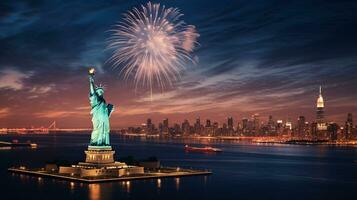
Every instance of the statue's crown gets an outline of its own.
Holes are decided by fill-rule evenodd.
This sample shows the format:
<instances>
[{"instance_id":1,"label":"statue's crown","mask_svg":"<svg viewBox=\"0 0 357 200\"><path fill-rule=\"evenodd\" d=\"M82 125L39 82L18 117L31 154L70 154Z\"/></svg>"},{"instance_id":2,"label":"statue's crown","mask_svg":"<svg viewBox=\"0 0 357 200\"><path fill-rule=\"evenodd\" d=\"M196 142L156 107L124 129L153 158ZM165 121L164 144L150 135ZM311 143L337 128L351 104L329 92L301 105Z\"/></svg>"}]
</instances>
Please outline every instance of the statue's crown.
<instances>
[{"instance_id":1,"label":"statue's crown","mask_svg":"<svg viewBox=\"0 0 357 200\"><path fill-rule=\"evenodd\" d=\"M97 85L95 89L97 90L98 89L104 90L104 86L100 84L98 87Z\"/></svg>"}]
</instances>

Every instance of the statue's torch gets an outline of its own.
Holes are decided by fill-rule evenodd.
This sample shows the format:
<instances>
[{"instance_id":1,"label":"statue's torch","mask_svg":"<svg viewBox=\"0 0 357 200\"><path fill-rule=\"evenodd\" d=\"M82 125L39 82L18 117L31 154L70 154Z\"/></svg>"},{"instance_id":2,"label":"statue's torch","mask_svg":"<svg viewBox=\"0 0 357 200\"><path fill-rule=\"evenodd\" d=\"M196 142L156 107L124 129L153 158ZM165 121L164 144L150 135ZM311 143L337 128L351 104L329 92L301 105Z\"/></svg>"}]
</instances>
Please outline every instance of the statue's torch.
<instances>
[{"instance_id":1,"label":"statue's torch","mask_svg":"<svg viewBox=\"0 0 357 200\"><path fill-rule=\"evenodd\" d=\"M95 69L94 68L90 68L88 71L88 73L90 76L94 76L95 72Z\"/></svg>"},{"instance_id":2,"label":"statue's torch","mask_svg":"<svg viewBox=\"0 0 357 200\"><path fill-rule=\"evenodd\" d=\"M90 68L88 71L89 78L90 88L90 94L94 94L95 90L94 79L95 70L94 68Z\"/></svg>"}]
</instances>

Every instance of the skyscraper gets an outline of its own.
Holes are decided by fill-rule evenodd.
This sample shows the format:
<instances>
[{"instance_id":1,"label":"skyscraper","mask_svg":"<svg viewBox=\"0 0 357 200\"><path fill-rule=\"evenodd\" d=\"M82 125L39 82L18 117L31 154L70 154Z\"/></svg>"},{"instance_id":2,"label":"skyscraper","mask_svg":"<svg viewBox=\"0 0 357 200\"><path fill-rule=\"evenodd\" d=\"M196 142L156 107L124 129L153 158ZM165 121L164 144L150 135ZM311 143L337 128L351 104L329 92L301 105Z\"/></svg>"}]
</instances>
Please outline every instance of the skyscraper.
<instances>
[{"instance_id":1,"label":"skyscraper","mask_svg":"<svg viewBox=\"0 0 357 200\"><path fill-rule=\"evenodd\" d=\"M247 118L243 118L242 121L242 128L243 130L247 130L248 128L248 119Z\"/></svg>"},{"instance_id":2,"label":"skyscraper","mask_svg":"<svg viewBox=\"0 0 357 200\"><path fill-rule=\"evenodd\" d=\"M152 125L152 121L150 117L149 119L148 117L146 125L148 126L148 127Z\"/></svg>"},{"instance_id":3,"label":"skyscraper","mask_svg":"<svg viewBox=\"0 0 357 200\"><path fill-rule=\"evenodd\" d=\"M228 125L228 129L233 129L233 118L232 117L228 117L227 123Z\"/></svg>"},{"instance_id":4,"label":"skyscraper","mask_svg":"<svg viewBox=\"0 0 357 200\"><path fill-rule=\"evenodd\" d=\"M163 126L168 128L169 127L169 123L168 118L165 118L163 121Z\"/></svg>"},{"instance_id":5,"label":"skyscraper","mask_svg":"<svg viewBox=\"0 0 357 200\"><path fill-rule=\"evenodd\" d=\"M230 137L231 136L234 134L234 127L233 122L234 124L233 119L232 117L228 117L227 123L228 125L227 129L227 133Z\"/></svg>"},{"instance_id":6,"label":"skyscraper","mask_svg":"<svg viewBox=\"0 0 357 200\"><path fill-rule=\"evenodd\" d=\"M194 130L196 134L201 134L201 126L200 119L199 116L196 120L196 122L194 126Z\"/></svg>"},{"instance_id":7,"label":"skyscraper","mask_svg":"<svg viewBox=\"0 0 357 200\"><path fill-rule=\"evenodd\" d=\"M338 127L337 123L330 123L328 126L329 138L330 140L335 141L337 140L337 132L339 127Z\"/></svg>"},{"instance_id":8,"label":"skyscraper","mask_svg":"<svg viewBox=\"0 0 357 200\"><path fill-rule=\"evenodd\" d=\"M283 120L277 120L276 124L276 128L278 136L282 136L283 132Z\"/></svg>"},{"instance_id":9,"label":"skyscraper","mask_svg":"<svg viewBox=\"0 0 357 200\"><path fill-rule=\"evenodd\" d=\"M312 123L311 124L311 129L310 133L311 131L311 136L313 140L317 140L317 134L318 136L317 132L318 132L317 128L317 124L318 123L314 122Z\"/></svg>"},{"instance_id":10,"label":"skyscraper","mask_svg":"<svg viewBox=\"0 0 357 200\"><path fill-rule=\"evenodd\" d=\"M327 129L327 127L324 116L324 100L322 94L322 88L320 85L319 96L317 100L316 120L317 124L317 130L320 131L326 131Z\"/></svg>"},{"instance_id":11,"label":"skyscraper","mask_svg":"<svg viewBox=\"0 0 357 200\"><path fill-rule=\"evenodd\" d=\"M188 120L186 119L185 119L181 126L181 129L184 135L188 135L190 132L190 125Z\"/></svg>"},{"instance_id":12,"label":"skyscraper","mask_svg":"<svg viewBox=\"0 0 357 200\"><path fill-rule=\"evenodd\" d=\"M211 122L208 118L206 121L206 127L211 127Z\"/></svg>"},{"instance_id":13,"label":"skyscraper","mask_svg":"<svg viewBox=\"0 0 357 200\"><path fill-rule=\"evenodd\" d=\"M206 124L204 128L204 135L208 136L212 136L213 134L213 127L211 126L211 122L208 118L206 121Z\"/></svg>"},{"instance_id":14,"label":"skyscraper","mask_svg":"<svg viewBox=\"0 0 357 200\"><path fill-rule=\"evenodd\" d=\"M164 134L168 134L169 132L169 123L168 118L165 118L163 121L162 129L162 133Z\"/></svg>"},{"instance_id":15,"label":"skyscraper","mask_svg":"<svg viewBox=\"0 0 357 200\"><path fill-rule=\"evenodd\" d=\"M306 121L304 116L299 116L298 120L297 131L297 136L301 138L304 137L305 133L305 123Z\"/></svg>"},{"instance_id":16,"label":"skyscraper","mask_svg":"<svg viewBox=\"0 0 357 200\"><path fill-rule=\"evenodd\" d=\"M273 116L271 115L269 115L268 122L269 127L270 126L274 126Z\"/></svg>"},{"instance_id":17,"label":"skyscraper","mask_svg":"<svg viewBox=\"0 0 357 200\"><path fill-rule=\"evenodd\" d=\"M277 131L275 123L273 119L273 116L271 115L269 115L267 127L268 127L268 131L269 135L276 135Z\"/></svg>"},{"instance_id":18,"label":"skyscraper","mask_svg":"<svg viewBox=\"0 0 357 200\"><path fill-rule=\"evenodd\" d=\"M259 134L260 126L259 114L254 114L252 117L252 118L254 133L256 136Z\"/></svg>"},{"instance_id":19,"label":"skyscraper","mask_svg":"<svg viewBox=\"0 0 357 200\"><path fill-rule=\"evenodd\" d=\"M353 122L352 113L348 113L346 122L345 123L345 127L344 131L345 135L345 139L347 140L352 138L353 130Z\"/></svg>"},{"instance_id":20,"label":"skyscraper","mask_svg":"<svg viewBox=\"0 0 357 200\"><path fill-rule=\"evenodd\" d=\"M147 121L146 125L147 133L150 134L151 134L153 130L153 126L152 122L150 118L148 118Z\"/></svg>"}]
</instances>

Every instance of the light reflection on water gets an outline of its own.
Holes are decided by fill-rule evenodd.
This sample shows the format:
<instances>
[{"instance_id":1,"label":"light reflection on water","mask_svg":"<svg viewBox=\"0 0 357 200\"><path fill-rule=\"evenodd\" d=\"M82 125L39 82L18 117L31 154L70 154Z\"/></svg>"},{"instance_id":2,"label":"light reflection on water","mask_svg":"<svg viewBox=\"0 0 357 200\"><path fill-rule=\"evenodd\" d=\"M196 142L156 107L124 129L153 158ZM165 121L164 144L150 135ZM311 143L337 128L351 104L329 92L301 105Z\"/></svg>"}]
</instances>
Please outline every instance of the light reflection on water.
<instances>
[{"instance_id":1,"label":"light reflection on water","mask_svg":"<svg viewBox=\"0 0 357 200\"><path fill-rule=\"evenodd\" d=\"M91 200L97 200L101 199L101 193L100 195L101 189L101 184L88 184L89 198Z\"/></svg>"},{"instance_id":2,"label":"light reflection on water","mask_svg":"<svg viewBox=\"0 0 357 200\"><path fill-rule=\"evenodd\" d=\"M75 183L74 182L70 182L70 189L73 191L75 188Z\"/></svg>"},{"instance_id":3,"label":"light reflection on water","mask_svg":"<svg viewBox=\"0 0 357 200\"><path fill-rule=\"evenodd\" d=\"M157 179L157 188L160 189L161 189L161 179L159 179L161 178Z\"/></svg>"},{"instance_id":4,"label":"light reflection on water","mask_svg":"<svg viewBox=\"0 0 357 200\"><path fill-rule=\"evenodd\" d=\"M175 178L175 183L176 189L178 192L180 185L180 178Z\"/></svg>"},{"instance_id":5,"label":"light reflection on water","mask_svg":"<svg viewBox=\"0 0 357 200\"><path fill-rule=\"evenodd\" d=\"M125 185L126 189L126 192L129 193L130 191L131 185L130 181L126 181Z\"/></svg>"}]
</instances>

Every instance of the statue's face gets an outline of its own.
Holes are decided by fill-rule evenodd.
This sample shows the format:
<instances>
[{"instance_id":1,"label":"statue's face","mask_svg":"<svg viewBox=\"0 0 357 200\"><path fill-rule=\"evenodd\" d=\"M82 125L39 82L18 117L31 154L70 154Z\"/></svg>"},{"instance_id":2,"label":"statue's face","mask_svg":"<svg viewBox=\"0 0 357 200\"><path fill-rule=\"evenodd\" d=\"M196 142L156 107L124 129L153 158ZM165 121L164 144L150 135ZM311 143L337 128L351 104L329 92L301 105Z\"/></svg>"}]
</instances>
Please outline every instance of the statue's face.
<instances>
[{"instance_id":1,"label":"statue's face","mask_svg":"<svg viewBox=\"0 0 357 200\"><path fill-rule=\"evenodd\" d=\"M98 96L102 96L104 94L104 90L100 88L96 89L96 92Z\"/></svg>"}]
</instances>

